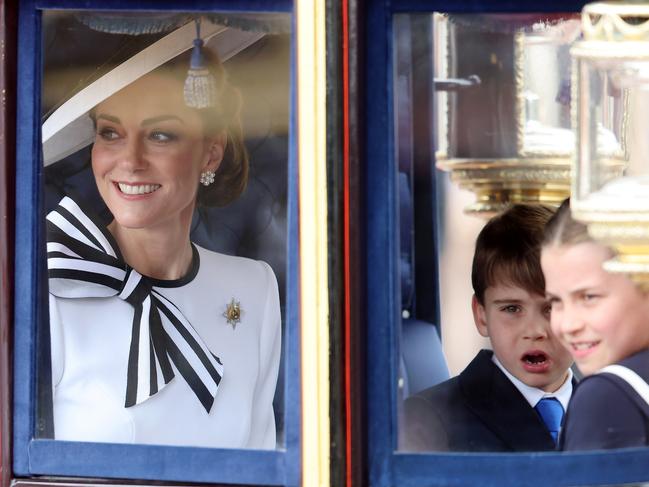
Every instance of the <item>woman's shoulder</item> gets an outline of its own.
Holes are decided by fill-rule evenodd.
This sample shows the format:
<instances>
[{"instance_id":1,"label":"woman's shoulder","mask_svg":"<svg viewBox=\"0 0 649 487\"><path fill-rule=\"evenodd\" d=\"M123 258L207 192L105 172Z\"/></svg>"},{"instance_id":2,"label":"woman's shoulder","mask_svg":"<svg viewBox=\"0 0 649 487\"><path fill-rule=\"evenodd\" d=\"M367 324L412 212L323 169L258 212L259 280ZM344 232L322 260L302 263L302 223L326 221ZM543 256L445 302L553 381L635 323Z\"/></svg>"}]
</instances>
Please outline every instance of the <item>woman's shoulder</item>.
<instances>
[{"instance_id":1,"label":"woman's shoulder","mask_svg":"<svg viewBox=\"0 0 649 487\"><path fill-rule=\"evenodd\" d=\"M194 244L199 253L201 266L211 267L216 266L222 269L231 268L239 272L254 272L265 273L273 271L265 261L257 260L251 258L226 254L209 250Z\"/></svg>"},{"instance_id":2,"label":"woman's shoulder","mask_svg":"<svg viewBox=\"0 0 649 487\"><path fill-rule=\"evenodd\" d=\"M245 257L229 255L209 250L196 245L199 254L200 264L200 268L199 272L213 280L220 278L226 281L231 285L235 286L239 284L249 287L277 287L275 274L272 269L266 262Z\"/></svg>"}]
</instances>

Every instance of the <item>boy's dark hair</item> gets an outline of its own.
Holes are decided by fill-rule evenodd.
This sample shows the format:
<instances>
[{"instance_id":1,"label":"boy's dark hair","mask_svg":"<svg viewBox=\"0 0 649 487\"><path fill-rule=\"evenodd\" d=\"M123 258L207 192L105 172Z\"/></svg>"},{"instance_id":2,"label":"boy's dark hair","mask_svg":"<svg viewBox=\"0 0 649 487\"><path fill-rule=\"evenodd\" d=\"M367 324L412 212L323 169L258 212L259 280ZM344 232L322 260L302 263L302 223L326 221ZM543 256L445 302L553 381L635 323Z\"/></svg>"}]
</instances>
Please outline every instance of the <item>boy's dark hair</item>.
<instances>
[{"instance_id":1,"label":"boy's dark hair","mask_svg":"<svg viewBox=\"0 0 649 487\"><path fill-rule=\"evenodd\" d=\"M544 205L516 204L489 220L477 237L472 267L472 283L475 295L479 303L484 305L484 293L487 288L499 282L520 287L534 294L545 295L545 283L540 264L540 250L544 234L544 227L555 211Z\"/></svg>"}]
</instances>

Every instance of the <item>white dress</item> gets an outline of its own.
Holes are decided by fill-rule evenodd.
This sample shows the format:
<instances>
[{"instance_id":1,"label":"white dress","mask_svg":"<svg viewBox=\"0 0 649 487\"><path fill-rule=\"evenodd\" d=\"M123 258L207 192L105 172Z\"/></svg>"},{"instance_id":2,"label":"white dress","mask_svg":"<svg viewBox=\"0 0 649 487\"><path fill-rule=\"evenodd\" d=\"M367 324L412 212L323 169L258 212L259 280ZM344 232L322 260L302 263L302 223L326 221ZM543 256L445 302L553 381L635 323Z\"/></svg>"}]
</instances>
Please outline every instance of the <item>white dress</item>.
<instances>
[{"instance_id":1,"label":"white dress","mask_svg":"<svg viewBox=\"0 0 649 487\"><path fill-rule=\"evenodd\" d=\"M273 404L279 365L281 342L281 321L277 283L271 268L264 262L220 254L197 247L200 262L187 277L174 281L155 281L155 289L171 301L184 315L207 346L223 362L224 374L209 415L180 374L158 393L141 403L128 408L124 407L129 349L134 307L119 298L63 298L50 295L50 317L55 438L61 440L232 448L274 449L276 437ZM233 327L223 314L232 299L240 303L241 321Z\"/></svg>"}]
</instances>

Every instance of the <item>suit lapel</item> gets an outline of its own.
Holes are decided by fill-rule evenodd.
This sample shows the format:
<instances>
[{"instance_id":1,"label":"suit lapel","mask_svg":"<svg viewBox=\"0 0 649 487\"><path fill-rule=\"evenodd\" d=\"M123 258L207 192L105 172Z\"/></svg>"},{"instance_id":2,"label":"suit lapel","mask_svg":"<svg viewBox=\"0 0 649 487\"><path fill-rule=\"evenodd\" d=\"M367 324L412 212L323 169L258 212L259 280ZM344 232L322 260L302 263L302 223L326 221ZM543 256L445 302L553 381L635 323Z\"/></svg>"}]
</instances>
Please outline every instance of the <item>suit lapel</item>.
<instances>
[{"instance_id":1,"label":"suit lapel","mask_svg":"<svg viewBox=\"0 0 649 487\"><path fill-rule=\"evenodd\" d=\"M492 352L483 349L462 373L459 378L461 389L467 400L467 405L482 421L506 446L514 451L531 451L554 450L556 446L541 419L518 390L491 360Z\"/></svg>"}]
</instances>

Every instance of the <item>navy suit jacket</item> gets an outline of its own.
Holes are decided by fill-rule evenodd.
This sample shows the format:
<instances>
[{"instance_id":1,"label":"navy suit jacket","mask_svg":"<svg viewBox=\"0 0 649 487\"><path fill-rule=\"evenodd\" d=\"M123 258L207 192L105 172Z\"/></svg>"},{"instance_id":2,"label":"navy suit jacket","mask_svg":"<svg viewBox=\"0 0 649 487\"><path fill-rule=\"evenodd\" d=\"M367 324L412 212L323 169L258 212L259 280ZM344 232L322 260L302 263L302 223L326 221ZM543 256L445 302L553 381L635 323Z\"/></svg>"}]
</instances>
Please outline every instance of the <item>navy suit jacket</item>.
<instances>
[{"instance_id":1,"label":"navy suit jacket","mask_svg":"<svg viewBox=\"0 0 649 487\"><path fill-rule=\"evenodd\" d=\"M508 452L556 450L555 443L540 417L514 385L493 362L491 351L481 350L460 375L408 398L405 402L403 423L400 428L400 449L412 451L475 451Z\"/></svg>"},{"instance_id":2,"label":"navy suit jacket","mask_svg":"<svg viewBox=\"0 0 649 487\"><path fill-rule=\"evenodd\" d=\"M560 442L563 450L607 449L645 446L649 446L649 406L633 389L625 380L611 374L596 374L584 378L577 387L570 402ZM649 384L649 349L618 362L633 370Z\"/></svg>"}]
</instances>

